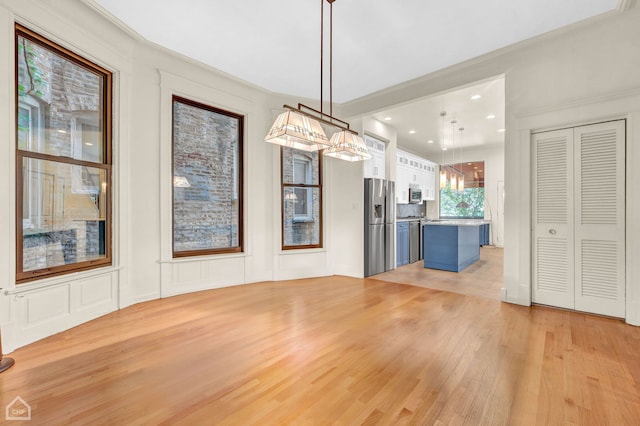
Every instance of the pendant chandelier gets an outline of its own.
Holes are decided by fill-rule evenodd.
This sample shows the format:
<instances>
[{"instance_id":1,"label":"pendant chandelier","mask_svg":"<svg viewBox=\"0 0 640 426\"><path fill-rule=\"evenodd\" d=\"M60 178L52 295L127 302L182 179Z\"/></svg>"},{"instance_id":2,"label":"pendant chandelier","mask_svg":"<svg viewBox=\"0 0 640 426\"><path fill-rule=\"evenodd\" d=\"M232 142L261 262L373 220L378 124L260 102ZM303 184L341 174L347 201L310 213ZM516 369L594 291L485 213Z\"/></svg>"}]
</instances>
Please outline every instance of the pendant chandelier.
<instances>
[{"instance_id":1,"label":"pendant chandelier","mask_svg":"<svg viewBox=\"0 0 640 426\"><path fill-rule=\"evenodd\" d=\"M446 111L441 111L440 115L442 119L442 130L441 139L442 161L440 175L440 189L446 189L448 181L448 174L444 167L445 161L445 157L444 153L446 149L444 145L444 136L445 126L444 122L446 114Z\"/></svg>"},{"instance_id":2,"label":"pendant chandelier","mask_svg":"<svg viewBox=\"0 0 640 426\"><path fill-rule=\"evenodd\" d=\"M445 152L447 149L445 146L444 136L445 132L445 125L444 120L447 114L445 110L439 114L442 118L442 135L441 148L443 152L443 155L440 174L440 189L446 189L448 188L454 191L460 192L464 191L464 174L462 170L456 167L455 125L457 124L457 120L451 120L452 132L451 150L452 152L450 165L445 164ZM460 126L460 144L462 144L462 132L464 128ZM462 147L460 147L460 156L462 151Z\"/></svg>"},{"instance_id":3,"label":"pendant chandelier","mask_svg":"<svg viewBox=\"0 0 640 426\"><path fill-rule=\"evenodd\" d=\"M464 127L459 127L460 135L460 139L459 137L460 145L460 150L458 160L459 158L460 163L461 175L458 180L458 184L457 191L462 193L464 190L464 169L462 161L462 132L464 131ZM455 207L459 208L466 209L470 207L468 203L462 199L460 200Z\"/></svg>"},{"instance_id":4,"label":"pendant chandelier","mask_svg":"<svg viewBox=\"0 0 640 426\"><path fill-rule=\"evenodd\" d=\"M330 145L330 142L317 119L307 114L300 110L305 105L299 104L297 110L287 105L283 106L288 110L280 114L276 119L266 137L265 141L279 145L306 151L316 151Z\"/></svg>"},{"instance_id":5,"label":"pendant chandelier","mask_svg":"<svg viewBox=\"0 0 640 426\"><path fill-rule=\"evenodd\" d=\"M320 111L316 110L298 102L297 108L286 105L282 105L286 110L278 116L265 138L265 141L279 145L307 151L316 151L323 150L324 155L347 161L359 161L371 158L365 143L356 131L350 129L349 123L333 116L332 88L332 77L333 15L332 11L334 0L321 0L320 35ZM329 58L330 108L329 115L323 112L323 98L324 38L324 1L330 3L330 18L329 27L330 35ZM329 141L320 123L333 127L337 130Z\"/></svg>"},{"instance_id":6,"label":"pendant chandelier","mask_svg":"<svg viewBox=\"0 0 640 426\"><path fill-rule=\"evenodd\" d=\"M452 131L452 162L451 167L452 171L450 177L450 188L457 191L458 185L458 175L455 162L455 124L457 123L456 119L451 121Z\"/></svg>"},{"instance_id":7,"label":"pendant chandelier","mask_svg":"<svg viewBox=\"0 0 640 426\"><path fill-rule=\"evenodd\" d=\"M464 174L462 171L461 175L458 180L458 185L457 189L460 193L464 191ZM460 139L459 137L460 145L459 161L463 161L461 160L462 154L462 132L464 131L464 127L460 127L459 129L460 133ZM461 163L461 170L462 168L462 162Z\"/></svg>"},{"instance_id":8,"label":"pendant chandelier","mask_svg":"<svg viewBox=\"0 0 640 426\"><path fill-rule=\"evenodd\" d=\"M441 167L440 178L440 189L444 189L447 187L448 177L447 179L447 174L443 167Z\"/></svg>"}]
</instances>

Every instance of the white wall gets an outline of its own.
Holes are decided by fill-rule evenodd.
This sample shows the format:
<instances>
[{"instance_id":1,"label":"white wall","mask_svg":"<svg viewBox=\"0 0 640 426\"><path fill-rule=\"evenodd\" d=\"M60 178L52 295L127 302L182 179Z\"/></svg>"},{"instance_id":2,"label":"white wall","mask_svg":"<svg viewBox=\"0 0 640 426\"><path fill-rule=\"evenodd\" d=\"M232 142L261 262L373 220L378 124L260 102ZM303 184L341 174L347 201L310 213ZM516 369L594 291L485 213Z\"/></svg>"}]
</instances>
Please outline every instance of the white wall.
<instances>
[{"instance_id":1,"label":"white wall","mask_svg":"<svg viewBox=\"0 0 640 426\"><path fill-rule=\"evenodd\" d=\"M325 211L326 216L325 227L329 240L326 248L331 252L332 270L334 274L358 277L364 277L364 259L363 250L364 228L364 219L363 164L359 162L348 162L325 157L325 195L327 199Z\"/></svg>"},{"instance_id":2,"label":"white wall","mask_svg":"<svg viewBox=\"0 0 640 426\"><path fill-rule=\"evenodd\" d=\"M325 183L327 202L327 225L330 241L327 247L331 254L332 264L331 270L334 274L360 277L364 277L364 168L361 162L350 163L329 158L325 164L326 178ZM362 135L368 134L386 142L385 157L386 155L385 174L388 180L395 181L396 171L396 154L397 138L395 129L374 119L366 118L351 120L351 127Z\"/></svg>"}]
</instances>

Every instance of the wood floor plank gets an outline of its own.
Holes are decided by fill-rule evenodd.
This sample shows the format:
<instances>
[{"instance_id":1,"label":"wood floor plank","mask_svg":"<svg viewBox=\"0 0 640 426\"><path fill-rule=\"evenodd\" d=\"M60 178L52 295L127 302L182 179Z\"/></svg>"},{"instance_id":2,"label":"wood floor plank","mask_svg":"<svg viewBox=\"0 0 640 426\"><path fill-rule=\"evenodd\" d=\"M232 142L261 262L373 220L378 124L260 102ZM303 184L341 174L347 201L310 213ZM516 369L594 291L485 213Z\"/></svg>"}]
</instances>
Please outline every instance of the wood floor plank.
<instances>
[{"instance_id":1,"label":"wood floor plank","mask_svg":"<svg viewBox=\"0 0 640 426\"><path fill-rule=\"evenodd\" d=\"M500 425L595 424L636 425L640 423L640 330L618 320L541 307L525 307L501 303L493 298L438 289L452 284L456 276L429 274L428 283L436 288L372 279L333 277L252 284L173 297L132 306L15 351L16 366L0 375L0 408L19 396L32 406L32 424L301 425L397 425ZM477 279L485 283L496 282L491 257L476 270ZM465 275L464 288L472 285Z\"/></svg>"}]
</instances>

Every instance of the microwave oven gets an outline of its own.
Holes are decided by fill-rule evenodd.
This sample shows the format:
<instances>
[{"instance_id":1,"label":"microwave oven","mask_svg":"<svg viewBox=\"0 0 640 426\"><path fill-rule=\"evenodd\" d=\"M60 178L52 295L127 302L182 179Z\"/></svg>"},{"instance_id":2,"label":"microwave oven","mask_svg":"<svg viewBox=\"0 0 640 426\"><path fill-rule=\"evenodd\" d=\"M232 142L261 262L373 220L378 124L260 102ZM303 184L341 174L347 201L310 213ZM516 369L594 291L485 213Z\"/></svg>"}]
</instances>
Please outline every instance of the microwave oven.
<instances>
[{"instance_id":1,"label":"microwave oven","mask_svg":"<svg viewBox=\"0 0 640 426\"><path fill-rule=\"evenodd\" d=\"M421 189L417 188L409 188L409 203L421 203L422 201L422 193Z\"/></svg>"}]
</instances>

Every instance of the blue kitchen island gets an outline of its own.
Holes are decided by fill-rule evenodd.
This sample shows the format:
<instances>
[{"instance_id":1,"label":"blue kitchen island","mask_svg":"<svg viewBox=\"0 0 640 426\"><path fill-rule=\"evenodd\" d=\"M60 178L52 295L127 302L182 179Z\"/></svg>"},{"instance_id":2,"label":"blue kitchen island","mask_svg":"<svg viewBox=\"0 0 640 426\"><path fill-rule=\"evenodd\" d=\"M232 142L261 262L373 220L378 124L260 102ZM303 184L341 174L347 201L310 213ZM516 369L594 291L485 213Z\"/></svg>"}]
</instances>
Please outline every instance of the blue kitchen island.
<instances>
[{"instance_id":1,"label":"blue kitchen island","mask_svg":"<svg viewBox=\"0 0 640 426\"><path fill-rule=\"evenodd\" d=\"M459 272L480 259L480 230L485 224L484 222L474 221L450 220L452 221L440 221L428 222L423 225L423 245L424 267L428 268Z\"/></svg>"}]
</instances>

